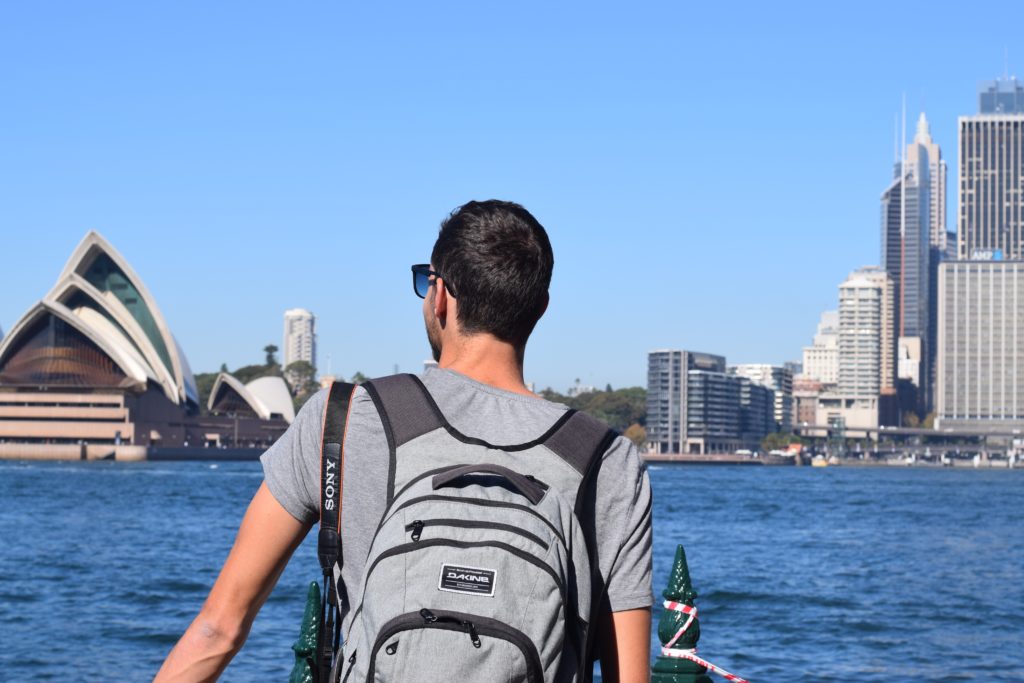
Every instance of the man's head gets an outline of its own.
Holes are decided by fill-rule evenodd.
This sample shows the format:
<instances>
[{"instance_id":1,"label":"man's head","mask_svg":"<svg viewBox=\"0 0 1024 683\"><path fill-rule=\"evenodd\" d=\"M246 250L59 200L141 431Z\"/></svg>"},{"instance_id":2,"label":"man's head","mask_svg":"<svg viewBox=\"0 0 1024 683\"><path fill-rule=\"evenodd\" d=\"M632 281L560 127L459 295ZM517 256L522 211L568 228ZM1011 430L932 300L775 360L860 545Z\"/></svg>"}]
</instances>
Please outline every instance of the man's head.
<instances>
[{"instance_id":1,"label":"man's head","mask_svg":"<svg viewBox=\"0 0 1024 683\"><path fill-rule=\"evenodd\" d=\"M454 298L458 333L464 335L488 334L521 350L548 304L548 291L553 268L553 254L545 229L526 209L515 203L493 200L481 202L472 201L456 209L443 221L431 255L431 266L444 283L445 293L441 296ZM430 287L424 309L428 335L435 357L439 360L443 341L442 328L444 323L436 313L435 298L438 294L437 287Z\"/></svg>"}]
</instances>

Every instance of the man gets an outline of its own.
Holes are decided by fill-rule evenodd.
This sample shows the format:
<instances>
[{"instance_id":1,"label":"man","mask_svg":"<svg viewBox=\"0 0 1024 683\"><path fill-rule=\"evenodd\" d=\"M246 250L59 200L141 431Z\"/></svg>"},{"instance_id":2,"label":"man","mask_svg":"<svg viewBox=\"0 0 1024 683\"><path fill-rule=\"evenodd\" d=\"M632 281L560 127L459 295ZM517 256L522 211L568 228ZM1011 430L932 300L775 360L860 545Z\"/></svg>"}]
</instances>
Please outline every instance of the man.
<instances>
[{"instance_id":1,"label":"man","mask_svg":"<svg viewBox=\"0 0 1024 683\"><path fill-rule=\"evenodd\" d=\"M486 438L490 443L528 443L550 429L568 409L530 393L522 378L526 340L546 309L554 256L545 230L528 211L515 203L492 201L467 203L444 220L428 266L414 267L414 288L422 298L427 336L439 368L427 371L421 379L448 422L462 433ZM250 626L292 554L319 516L320 449L326 390L309 400L287 432L262 458L266 478L252 500L227 561L201 611L169 655L157 677L158 681L215 680L243 644ZM651 495L647 474L632 444L619 436L604 454L595 487L597 565L607 597L597 628L604 681L648 681L651 591ZM358 586L374 529L384 511L389 449L381 419L368 393L358 388L353 397L348 420L342 512L343 555L342 586Z\"/></svg>"}]
</instances>

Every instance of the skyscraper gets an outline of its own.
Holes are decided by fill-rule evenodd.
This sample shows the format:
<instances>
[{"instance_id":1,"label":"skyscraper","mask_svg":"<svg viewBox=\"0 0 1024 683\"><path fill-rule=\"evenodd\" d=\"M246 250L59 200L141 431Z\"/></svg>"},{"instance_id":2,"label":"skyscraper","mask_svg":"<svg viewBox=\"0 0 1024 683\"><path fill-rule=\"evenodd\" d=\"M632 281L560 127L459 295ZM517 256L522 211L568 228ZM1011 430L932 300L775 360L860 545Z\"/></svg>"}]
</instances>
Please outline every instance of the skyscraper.
<instances>
[{"instance_id":1,"label":"skyscraper","mask_svg":"<svg viewBox=\"0 0 1024 683\"><path fill-rule=\"evenodd\" d=\"M832 424L833 420L841 418L846 426L872 429L881 424L895 424L888 408L883 406L895 392L895 346L893 317L894 299L892 280L885 271L876 267L865 267L855 271L839 286L838 383L834 390L821 394L817 402L815 422L820 425Z\"/></svg>"},{"instance_id":2,"label":"skyscraper","mask_svg":"<svg viewBox=\"0 0 1024 683\"><path fill-rule=\"evenodd\" d=\"M941 265L939 279L942 294L940 298L939 362L936 427L958 429L970 428L982 431L1018 431L1024 427L1024 263L988 260L946 262Z\"/></svg>"},{"instance_id":3,"label":"skyscraper","mask_svg":"<svg viewBox=\"0 0 1024 683\"><path fill-rule=\"evenodd\" d=\"M882 390L895 388L895 357L896 345L893 333L893 284L887 273L879 268L868 267L855 270L840 287L838 375L838 393L846 396L877 397Z\"/></svg>"},{"instance_id":4,"label":"skyscraper","mask_svg":"<svg viewBox=\"0 0 1024 683\"><path fill-rule=\"evenodd\" d=\"M979 114L959 118L959 160L960 182L958 217L958 259L1003 259L1018 260L1024 258L1024 90L1016 78L984 82L979 90Z\"/></svg>"},{"instance_id":5,"label":"skyscraper","mask_svg":"<svg viewBox=\"0 0 1024 683\"><path fill-rule=\"evenodd\" d=\"M935 284L936 270L947 249L947 234L945 216L947 168L939 147L931 138L927 119L923 111L919 118L915 136L894 166L894 179L882 194L881 202L882 210L881 263L893 282L894 298L893 336L899 343L901 362L897 368L899 379L911 379L918 388L919 406L909 406L925 409L930 405L935 343Z\"/></svg>"},{"instance_id":6,"label":"skyscraper","mask_svg":"<svg viewBox=\"0 0 1024 683\"><path fill-rule=\"evenodd\" d=\"M316 368L316 344L315 315L306 309L290 309L285 312L284 318L283 353L283 367L287 368L291 363L300 360L308 362Z\"/></svg>"}]
</instances>

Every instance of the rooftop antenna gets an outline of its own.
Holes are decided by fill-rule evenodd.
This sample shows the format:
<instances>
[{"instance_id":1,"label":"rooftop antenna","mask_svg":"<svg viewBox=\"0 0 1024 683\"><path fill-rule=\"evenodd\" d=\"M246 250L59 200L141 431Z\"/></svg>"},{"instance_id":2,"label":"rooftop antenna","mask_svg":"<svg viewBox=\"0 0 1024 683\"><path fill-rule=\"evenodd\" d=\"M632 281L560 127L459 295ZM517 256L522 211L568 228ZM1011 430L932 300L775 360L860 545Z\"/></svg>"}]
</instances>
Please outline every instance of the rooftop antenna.
<instances>
[{"instance_id":1,"label":"rooftop antenna","mask_svg":"<svg viewBox=\"0 0 1024 683\"><path fill-rule=\"evenodd\" d=\"M328 353L327 356L327 374L329 377L332 373L331 372L331 363L332 359L330 353Z\"/></svg>"},{"instance_id":2,"label":"rooftop antenna","mask_svg":"<svg viewBox=\"0 0 1024 683\"><path fill-rule=\"evenodd\" d=\"M898 114L894 113L893 130L893 150L894 154L893 159L894 164L899 162L899 131Z\"/></svg>"}]
</instances>

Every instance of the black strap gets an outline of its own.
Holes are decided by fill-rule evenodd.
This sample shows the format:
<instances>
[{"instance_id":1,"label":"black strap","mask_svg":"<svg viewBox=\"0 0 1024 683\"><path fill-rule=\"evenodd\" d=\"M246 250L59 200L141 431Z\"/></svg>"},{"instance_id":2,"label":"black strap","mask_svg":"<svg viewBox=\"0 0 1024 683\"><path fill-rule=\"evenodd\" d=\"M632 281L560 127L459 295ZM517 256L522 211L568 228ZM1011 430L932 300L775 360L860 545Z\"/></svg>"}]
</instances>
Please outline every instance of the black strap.
<instances>
[{"instance_id":1,"label":"black strap","mask_svg":"<svg viewBox=\"0 0 1024 683\"><path fill-rule=\"evenodd\" d=\"M596 636L600 622L599 615L608 608L606 598L606 585L600 572L597 548L596 520L597 514L596 483L604 455L619 435L604 423L584 413L575 413L565 424L545 441L544 445L581 473L581 479L574 503L574 510L583 532L591 569L591 612L588 616L589 626L585 643L581 653L580 670L581 681L591 681L593 669L592 663L596 656Z\"/></svg>"},{"instance_id":2,"label":"black strap","mask_svg":"<svg viewBox=\"0 0 1024 683\"><path fill-rule=\"evenodd\" d=\"M355 385L342 382L333 382L324 410L321 452L320 510L320 527L318 537L318 558L323 575L324 583L321 601L321 627L318 634L317 651L317 666L313 673L317 681L325 683L329 680L336 653L340 643L340 620L338 612L337 588L334 578L334 566L341 561L342 553L340 530L343 481L343 449L349 408Z\"/></svg>"}]
</instances>

